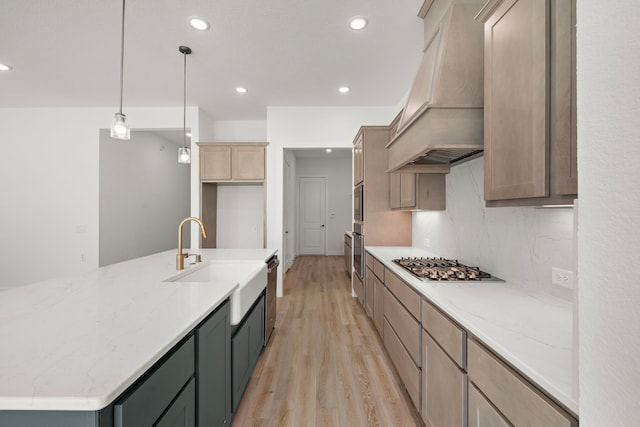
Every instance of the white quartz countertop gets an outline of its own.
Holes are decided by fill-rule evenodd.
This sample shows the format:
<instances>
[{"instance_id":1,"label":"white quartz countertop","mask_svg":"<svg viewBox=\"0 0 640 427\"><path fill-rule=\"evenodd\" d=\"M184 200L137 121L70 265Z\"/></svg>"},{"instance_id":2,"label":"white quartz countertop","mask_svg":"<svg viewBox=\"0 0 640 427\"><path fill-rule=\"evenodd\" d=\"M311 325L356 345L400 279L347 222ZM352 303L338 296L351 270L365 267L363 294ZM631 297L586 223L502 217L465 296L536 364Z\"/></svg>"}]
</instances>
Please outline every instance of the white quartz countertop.
<instances>
[{"instance_id":1,"label":"white quartz countertop","mask_svg":"<svg viewBox=\"0 0 640 427\"><path fill-rule=\"evenodd\" d=\"M0 293L0 410L98 410L106 407L226 299L237 288L237 282L203 283L163 282L179 273L175 270L176 249L101 268L76 276L50 280L5 291ZM202 254L203 262L214 260L268 260L277 250L263 249L204 249L196 251ZM184 269L195 267L187 264ZM245 272L239 271L240 279Z\"/></svg>"},{"instance_id":2,"label":"white quartz countertop","mask_svg":"<svg viewBox=\"0 0 640 427\"><path fill-rule=\"evenodd\" d=\"M572 303L546 294L537 294L523 287L506 282L463 283L430 281L417 278L391 260L402 257L438 256L420 249L411 247L368 247L364 248L401 278L443 311L479 340L576 415L578 411L577 398L573 395L572 314Z\"/></svg>"}]
</instances>

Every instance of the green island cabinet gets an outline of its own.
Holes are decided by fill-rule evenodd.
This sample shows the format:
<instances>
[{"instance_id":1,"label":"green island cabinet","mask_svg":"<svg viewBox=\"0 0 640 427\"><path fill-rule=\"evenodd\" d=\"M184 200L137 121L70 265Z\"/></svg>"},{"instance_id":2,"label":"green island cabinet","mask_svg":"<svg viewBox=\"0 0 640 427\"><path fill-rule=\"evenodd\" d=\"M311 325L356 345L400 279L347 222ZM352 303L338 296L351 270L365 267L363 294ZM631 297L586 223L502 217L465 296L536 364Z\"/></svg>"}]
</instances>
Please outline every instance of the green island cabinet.
<instances>
[{"instance_id":1,"label":"green island cabinet","mask_svg":"<svg viewBox=\"0 0 640 427\"><path fill-rule=\"evenodd\" d=\"M261 353L265 344L265 293L263 292L258 298L249 312L235 329L232 333L231 343L232 363L232 408L234 414L239 405Z\"/></svg>"},{"instance_id":2,"label":"green island cabinet","mask_svg":"<svg viewBox=\"0 0 640 427\"><path fill-rule=\"evenodd\" d=\"M16 427L137 427L153 426L164 427L223 426L231 423L231 346L230 306L228 299L204 320L140 378L113 403L100 411L0 411L0 425Z\"/></svg>"}]
</instances>

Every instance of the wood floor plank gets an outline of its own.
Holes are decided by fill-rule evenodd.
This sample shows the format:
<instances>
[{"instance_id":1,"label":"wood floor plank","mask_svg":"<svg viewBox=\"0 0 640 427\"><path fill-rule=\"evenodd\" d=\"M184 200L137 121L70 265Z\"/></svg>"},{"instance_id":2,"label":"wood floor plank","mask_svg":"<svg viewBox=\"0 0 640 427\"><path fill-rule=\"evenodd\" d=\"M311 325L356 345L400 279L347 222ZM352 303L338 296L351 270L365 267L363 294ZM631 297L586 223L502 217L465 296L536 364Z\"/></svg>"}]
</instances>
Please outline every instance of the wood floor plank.
<instances>
[{"instance_id":1,"label":"wood floor plank","mask_svg":"<svg viewBox=\"0 0 640 427\"><path fill-rule=\"evenodd\" d=\"M283 297L278 300L275 330L255 370L247 390L233 421L233 425L239 427L322 426L343 426L348 427L367 426L423 426L420 416L414 409L393 368L375 328L362 307L351 295L349 277L344 272L343 256L299 256L284 278Z\"/></svg>"}]
</instances>

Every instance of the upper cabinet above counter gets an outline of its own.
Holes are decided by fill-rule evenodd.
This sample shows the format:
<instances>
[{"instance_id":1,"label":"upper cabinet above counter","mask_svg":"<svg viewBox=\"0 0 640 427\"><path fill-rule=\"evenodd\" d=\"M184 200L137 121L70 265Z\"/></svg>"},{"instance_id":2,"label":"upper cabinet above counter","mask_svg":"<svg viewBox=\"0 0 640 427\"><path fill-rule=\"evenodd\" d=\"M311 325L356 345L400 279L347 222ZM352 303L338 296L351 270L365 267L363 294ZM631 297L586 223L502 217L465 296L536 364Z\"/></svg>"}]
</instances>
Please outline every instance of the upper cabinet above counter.
<instances>
[{"instance_id":1,"label":"upper cabinet above counter","mask_svg":"<svg viewBox=\"0 0 640 427\"><path fill-rule=\"evenodd\" d=\"M476 157L482 153L483 147L483 32L482 25L474 19L485 0L426 0L418 15L425 20L425 47L421 63L411 89L396 132L387 146L388 158L387 172L448 173L451 165Z\"/></svg>"},{"instance_id":2,"label":"upper cabinet above counter","mask_svg":"<svg viewBox=\"0 0 640 427\"><path fill-rule=\"evenodd\" d=\"M266 143L254 144L229 144L207 143L199 143L200 171L200 181L215 182L219 181L226 182L262 182L265 178L265 151Z\"/></svg>"},{"instance_id":3,"label":"upper cabinet above counter","mask_svg":"<svg viewBox=\"0 0 640 427\"><path fill-rule=\"evenodd\" d=\"M559 204L572 204L577 195L577 164L575 58L575 0L489 0L475 19L484 23L485 85L484 133L485 157L485 199L488 206L529 206Z\"/></svg>"}]
</instances>

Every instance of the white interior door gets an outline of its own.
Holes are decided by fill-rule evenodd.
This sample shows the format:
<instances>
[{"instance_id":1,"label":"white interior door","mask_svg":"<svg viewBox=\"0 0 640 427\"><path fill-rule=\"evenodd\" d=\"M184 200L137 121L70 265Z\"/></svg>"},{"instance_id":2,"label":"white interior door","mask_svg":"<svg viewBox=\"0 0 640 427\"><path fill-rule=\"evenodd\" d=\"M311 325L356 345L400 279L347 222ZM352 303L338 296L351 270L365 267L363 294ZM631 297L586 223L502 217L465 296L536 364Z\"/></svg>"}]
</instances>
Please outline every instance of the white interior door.
<instances>
[{"instance_id":1,"label":"white interior door","mask_svg":"<svg viewBox=\"0 0 640 427\"><path fill-rule=\"evenodd\" d=\"M326 177L299 177L299 254L306 254L325 255L326 228Z\"/></svg>"}]
</instances>

